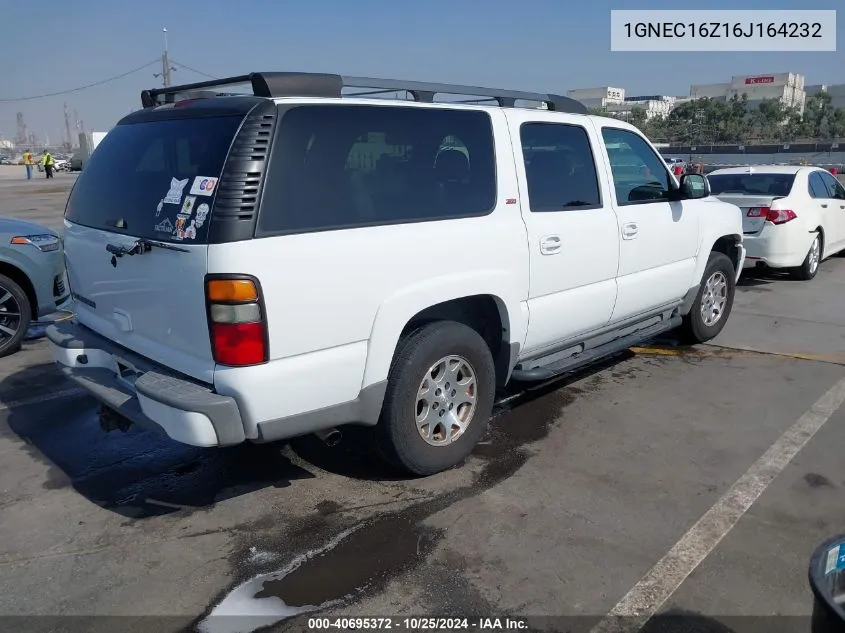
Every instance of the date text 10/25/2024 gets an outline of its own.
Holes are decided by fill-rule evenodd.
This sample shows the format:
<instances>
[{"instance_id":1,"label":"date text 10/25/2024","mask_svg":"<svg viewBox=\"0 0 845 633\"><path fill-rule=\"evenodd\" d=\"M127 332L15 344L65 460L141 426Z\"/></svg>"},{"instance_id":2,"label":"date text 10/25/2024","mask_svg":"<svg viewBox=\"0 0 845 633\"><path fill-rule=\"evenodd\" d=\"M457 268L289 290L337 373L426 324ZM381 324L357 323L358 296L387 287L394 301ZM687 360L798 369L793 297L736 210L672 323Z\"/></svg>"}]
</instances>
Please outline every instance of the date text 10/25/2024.
<instances>
[{"instance_id":1,"label":"date text 10/25/2024","mask_svg":"<svg viewBox=\"0 0 845 633\"><path fill-rule=\"evenodd\" d=\"M432 617L390 617L354 618L309 618L307 625L309 631L321 631L340 630L345 631L376 630L421 631L472 630L487 631L522 630L529 628L526 620L519 618L503 617L460 617L454 618Z\"/></svg>"}]
</instances>

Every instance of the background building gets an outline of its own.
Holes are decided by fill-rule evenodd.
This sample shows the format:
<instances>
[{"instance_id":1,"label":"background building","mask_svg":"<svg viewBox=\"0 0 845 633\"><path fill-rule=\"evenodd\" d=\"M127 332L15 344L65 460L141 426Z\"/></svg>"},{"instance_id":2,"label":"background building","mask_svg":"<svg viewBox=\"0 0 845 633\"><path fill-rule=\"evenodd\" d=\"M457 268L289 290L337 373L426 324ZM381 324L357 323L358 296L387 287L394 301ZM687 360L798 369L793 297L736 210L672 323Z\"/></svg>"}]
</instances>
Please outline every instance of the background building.
<instances>
[{"instance_id":1,"label":"background building","mask_svg":"<svg viewBox=\"0 0 845 633\"><path fill-rule=\"evenodd\" d=\"M621 88L604 87L598 88L590 88L569 90L566 96L574 99L582 103L589 108L605 108L609 105L616 104L616 105L624 103L625 97L625 90Z\"/></svg>"},{"instance_id":2,"label":"background building","mask_svg":"<svg viewBox=\"0 0 845 633\"><path fill-rule=\"evenodd\" d=\"M676 97L672 96L656 95L648 95L646 96L639 96L625 97L623 103L613 104L607 104L606 111L610 114L625 118L629 117L635 107L644 111L647 120L657 117L664 118L669 114L676 104Z\"/></svg>"},{"instance_id":3,"label":"background building","mask_svg":"<svg viewBox=\"0 0 845 633\"><path fill-rule=\"evenodd\" d=\"M806 97L804 86L805 79L803 75L794 73L776 73L763 75L747 75L733 76L730 83L704 84L690 86L690 97L694 99L706 97L726 101L735 96L747 95L749 109L753 109L762 101L768 99L777 99L786 106L794 108L802 114Z\"/></svg>"},{"instance_id":4,"label":"background building","mask_svg":"<svg viewBox=\"0 0 845 633\"><path fill-rule=\"evenodd\" d=\"M825 90L831 97L831 106L834 108L845 108L845 84L836 84L832 85L820 84L815 85L811 85L804 88L807 98Z\"/></svg>"}]
</instances>

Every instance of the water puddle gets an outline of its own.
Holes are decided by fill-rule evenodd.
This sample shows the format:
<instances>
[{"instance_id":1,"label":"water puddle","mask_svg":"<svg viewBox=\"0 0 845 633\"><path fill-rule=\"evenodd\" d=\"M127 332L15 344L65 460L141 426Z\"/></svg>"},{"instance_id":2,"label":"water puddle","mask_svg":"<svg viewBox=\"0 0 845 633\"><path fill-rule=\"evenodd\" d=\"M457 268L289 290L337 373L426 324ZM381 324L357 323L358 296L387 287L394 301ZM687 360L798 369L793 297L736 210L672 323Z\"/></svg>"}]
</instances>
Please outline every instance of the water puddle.
<instances>
[{"instance_id":1,"label":"water puddle","mask_svg":"<svg viewBox=\"0 0 845 633\"><path fill-rule=\"evenodd\" d=\"M526 463L531 453L530 445L546 437L552 424L560 418L561 411L584 391L574 387L562 388L559 383L534 388L500 402L496 407L487 437L477 447L472 456L483 461L483 465L469 484L414 504L402 510L383 514L346 529L320 546L298 556L281 569L255 575L228 592L198 625L200 633L247 633L306 613L344 604L383 588L389 580L409 571L425 560L438 544L444 533L424 523L427 518L462 500L479 494L512 476ZM318 516L323 520L337 509L336 505L326 500L318 509ZM255 560L255 546L249 546L243 560ZM289 535L281 537L280 549L290 545ZM328 522L320 532L338 528ZM604 365L590 371L595 374Z\"/></svg>"},{"instance_id":2,"label":"water puddle","mask_svg":"<svg viewBox=\"0 0 845 633\"><path fill-rule=\"evenodd\" d=\"M330 606L329 602L313 604L290 605L281 597L272 593L265 593L266 584L279 582L313 558L318 557L332 550L358 528L353 528L340 533L318 550L306 552L295 558L285 567L275 572L260 574L240 584L230 591L219 604L212 609L208 616L197 624L196 630L202 633L246 633L269 626L287 618Z\"/></svg>"}]
</instances>

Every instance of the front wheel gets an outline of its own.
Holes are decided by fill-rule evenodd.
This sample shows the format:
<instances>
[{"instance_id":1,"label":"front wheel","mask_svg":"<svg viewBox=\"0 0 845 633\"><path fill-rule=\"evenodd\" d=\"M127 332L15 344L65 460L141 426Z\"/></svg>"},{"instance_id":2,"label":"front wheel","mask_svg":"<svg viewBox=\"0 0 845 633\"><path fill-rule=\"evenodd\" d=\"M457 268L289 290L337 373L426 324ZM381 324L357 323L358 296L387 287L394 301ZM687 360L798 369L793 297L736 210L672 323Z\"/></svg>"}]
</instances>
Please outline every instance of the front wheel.
<instances>
[{"instance_id":1,"label":"front wheel","mask_svg":"<svg viewBox=\"0 0 845 633\"><path fill-rule=\"evenodd\" d=\"M724 327L732 308L735 292L735 269L730 259L724 253L714 252L710 254L701 285L689 313L684 318L682 330L686 342L692 344L704 343L716 337Z\"/></svg>"},{"instance_id":2,"label":"front wheel","mask_svg":"<svg viewBox=\"0 0 845 633\"><path fill-rule=\"evenodd\" d=\"M491 352L485 340L472 328L457 322L439 321L422 326L400 341L391 368L381 417L377 429L379 448L388 462L410 473L422 476L437 473L459 464L468 456L484 434L492 411L495 391L495 370Z\"/></svg>"},{"instance_id":3,"label":"front wheel","mask_svg":"<svg viewBox=\"0 0 845 633\"><path fill-rule=\"evenodd\" d=\"M21 287L14 281L4 275L0 275L0 357L4 357L14 353L20 348L24 337L31 321L31 308L29 300Z\"/></svg>"}]
</instances>

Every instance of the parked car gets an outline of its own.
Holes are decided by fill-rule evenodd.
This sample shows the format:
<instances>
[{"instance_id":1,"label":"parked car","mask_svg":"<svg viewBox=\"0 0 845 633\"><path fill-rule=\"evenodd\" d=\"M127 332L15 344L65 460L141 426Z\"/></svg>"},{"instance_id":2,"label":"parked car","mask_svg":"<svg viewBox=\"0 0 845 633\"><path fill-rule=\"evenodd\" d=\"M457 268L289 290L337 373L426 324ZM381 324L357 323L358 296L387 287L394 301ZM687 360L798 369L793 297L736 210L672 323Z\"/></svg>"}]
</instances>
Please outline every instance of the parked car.
<instances>
[{"instance_id":1,"label":"parked car","mask_svg":"<svg viewBox=\"0 0 845 633\"><path fill-rule=\"evenodd\" d=\"M68 171L72 172L81 171L83 166L83 157L81 153L75 153L70 159L68 163Z\"/></svg>"},{"instance_id":2,"label":"parked car","mask_svg":"<svg viewBox=\"0 0 845 633\"><path fill-rule=\"evenodd\" d=\"M704 342L719 334L730 314L736 280L745 258L738 208L711 198L705 176L672 177L658 151L635 127L615 119L587 116L583 105L565 97L413 83L405 87L422 100L430 93L478 94L500 100L501 107L340 96L343 86L396 90L401 82L296 73L252 74L255 95L182 99L186 86L143 92L144 109L129 115L110 131L85 167L67 201L65 241L78 319L47 328L60 369L113 411L189 445L217 446L278 440L352 424L369 425L386 460L413 474L427 475L461 463L484 434L497 390L511 381L538 381L558 376L679 326L690 342ZM512 107L516 98L543 101L547 109ZM165 96L178 107L157 106Z\"/></svg>"},{"instance_id":3,"label":"parked car","mask_svg":"<svg viewBox=\"0 0 845 633\"><path fill-rule=\"evenodd\" d=\"M55 232L36 224L18 220L0 218L0 358L11 354L19 349L32 320L54 313L69 297L62 240Z\"/></svg>"},{"instance_id":4,"label":"parked car","mask_svg":"<svg viewBox=\"0 0 845 633\"><path fill-rule=\"evenodd\" d=\"M54 159L54 171L69 171L69 161L66 159Z\"/></svg>"},{"instance_id":5,"label":"parked car","mask_svg":"<svg viewBox=\"0 0 845 633\"><path fill-rule=\"evenodd\" d=\"M776 269L790 269L797 279L810 280L816 276L820 262L832 255L845 249L845 187L825 169L809 166L775 166L768 165L714 170L708 177L713 193L721 200L737 205L742 210L744 239L747 250L746 266L766 266Z\"/></svg>"}]
</instances>

